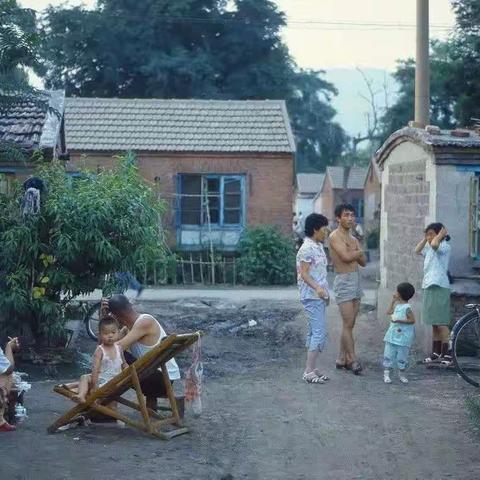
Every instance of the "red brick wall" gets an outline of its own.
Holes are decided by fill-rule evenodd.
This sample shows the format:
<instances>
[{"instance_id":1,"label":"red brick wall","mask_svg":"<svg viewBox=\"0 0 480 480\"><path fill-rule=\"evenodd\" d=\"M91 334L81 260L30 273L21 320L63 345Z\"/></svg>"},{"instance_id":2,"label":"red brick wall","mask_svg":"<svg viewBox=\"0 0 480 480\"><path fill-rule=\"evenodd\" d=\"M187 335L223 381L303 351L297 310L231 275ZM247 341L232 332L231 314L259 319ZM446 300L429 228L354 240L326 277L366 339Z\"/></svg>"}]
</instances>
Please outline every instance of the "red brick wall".
<instances>
[{"instance_id":1,"label":"red brick wall","mask_svg":"<svg viewBox=\"0 0 480 480\"><path fill-rule=\"evenodd\" d=\"M271 224L278 225L284 233L289 234L291 230L291 222L293 195L293 156L286 154L273 155L261 154L186 154L173 153L169 154L137 154L141 174L149 181L155 182L161 195L169 204L169 213L173 211L175 187L175 175L181 173L240 174L246 175L246 197L247 225L251 226L265 224ZM92 152L83 155L79 152L70 152L70 161L67 167L70 170L77 170L86 167L91 169L106 168L111 168L116 164L111 152L106 153ZM172 227L172 217L168 215L166 226Z\"/></svg>"}]
</instances>

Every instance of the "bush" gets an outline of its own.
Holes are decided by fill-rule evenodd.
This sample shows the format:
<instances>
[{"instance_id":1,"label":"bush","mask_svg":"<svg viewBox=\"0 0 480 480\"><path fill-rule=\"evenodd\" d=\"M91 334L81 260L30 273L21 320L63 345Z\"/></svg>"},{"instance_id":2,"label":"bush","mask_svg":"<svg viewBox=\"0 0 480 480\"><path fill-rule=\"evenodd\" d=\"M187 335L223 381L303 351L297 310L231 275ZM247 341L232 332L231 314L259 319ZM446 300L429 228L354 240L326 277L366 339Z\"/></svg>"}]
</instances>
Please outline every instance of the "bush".
<instances>
[{"instance_id":1,"label":"bush","mask_svg":"<svg viewBox=\"0 0 480 480\"><path fill-rule=\"evenodd\" d=\"M366 244L368 249L377 249L379 248L380 238L380 231L378 228L369 232L367 236Z\"/></svg>"},{"instance_id":2,"label":"bush","mask_svg":"<svg viewBox=\"0 0 480 480\"><path fill-rule=\"evenodd\" d=\"M251 285L288 285L294 283L295 277L295 249L293 241L290 237L285 236L274 227L270 226L259 227L248 229L244 232L240 240L239 247L240 258L239 261L239 269L241 280L244 284Z\"/></svg>"},{"instance_id":3,"label":"bush","mask_svg":"<svg viewBox=\"0 0 480 480\"><path fill-rule=\"evenodd\" d=\"M118 271L134 271L136 264L162 256L162 238L158 220L163 208L139 174L133 156L129 155L118 159L120 165L115 170L96 173L86 172L80 177L72 180L60 162L55 161L41 164L34 174L46 183L47 191L42 196L40 213L23 217L19 207L23 193L19 187L11 198L0 194L0 269L1 273L0 298L0 326L16 333L30 333L38 340L45 341L62 335L65 307L76 295L87 294L103 286L105 275Z\"/></svg>"}]
</instances>

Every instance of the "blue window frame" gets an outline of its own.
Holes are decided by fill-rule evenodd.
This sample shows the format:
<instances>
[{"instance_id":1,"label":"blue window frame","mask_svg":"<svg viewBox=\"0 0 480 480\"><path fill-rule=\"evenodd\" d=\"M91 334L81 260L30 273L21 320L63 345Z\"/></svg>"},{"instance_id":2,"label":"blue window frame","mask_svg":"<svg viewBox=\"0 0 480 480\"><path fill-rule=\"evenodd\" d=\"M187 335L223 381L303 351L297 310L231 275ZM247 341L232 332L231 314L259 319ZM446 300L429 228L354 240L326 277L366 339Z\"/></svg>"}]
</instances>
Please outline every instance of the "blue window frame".
<instances>
[{"instance_id":1,"label":"blue window frame","mask_svg":"<svg viewBox=\"0 0 480 480\"><path fill-rule=\"evenodd\" d=\"M245 217L245 177L241 175L221 175L215 174L199 175L180 174L176 192L179 194L177 224L184 226L210 226L223 228L244 226Z\"/></svg>"}]
</instances>

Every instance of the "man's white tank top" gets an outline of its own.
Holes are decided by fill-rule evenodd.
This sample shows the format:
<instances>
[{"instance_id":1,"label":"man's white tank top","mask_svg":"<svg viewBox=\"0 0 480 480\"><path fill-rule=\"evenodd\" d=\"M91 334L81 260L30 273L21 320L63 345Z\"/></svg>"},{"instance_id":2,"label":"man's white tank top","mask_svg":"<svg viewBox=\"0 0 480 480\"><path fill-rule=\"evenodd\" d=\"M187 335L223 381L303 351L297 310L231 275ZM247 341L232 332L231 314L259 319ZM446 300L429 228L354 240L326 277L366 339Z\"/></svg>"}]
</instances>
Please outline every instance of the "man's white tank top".
<instances>
[{"instance_id":1,"label":"man's white tank top","mask_svg":"<svg viewBox=\"0 0 480 480\"><path fill-rule=\"evenodd\" d=\"M148 346L138 342L133 343L129 348L130 352L134 357L138 359L157 346L167 335L165 331L158 321L152 316L147 314L141 314L135 322L145 317L151 318L158 324L160 332L160 336L158 342L152 346ZM167 369L170 380L177 380L181 378L180 371L178 366L174 358L171 358L166 364Z\"/></svg>"}]
</instances>

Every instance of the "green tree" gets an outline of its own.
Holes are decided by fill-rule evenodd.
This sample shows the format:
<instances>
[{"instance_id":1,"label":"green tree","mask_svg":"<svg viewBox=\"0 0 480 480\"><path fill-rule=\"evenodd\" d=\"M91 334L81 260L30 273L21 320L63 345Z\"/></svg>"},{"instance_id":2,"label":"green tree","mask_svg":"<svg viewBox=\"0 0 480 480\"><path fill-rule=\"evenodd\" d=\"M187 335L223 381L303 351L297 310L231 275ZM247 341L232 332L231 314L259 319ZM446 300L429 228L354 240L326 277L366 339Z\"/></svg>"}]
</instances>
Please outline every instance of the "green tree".
<instances>
[{"instance_id":1,"label":"green tree","mask_svg":"<svg viewBox=\"0 0 480 480\"><path fill-rule=\"evenodd\" d=\"M431 123L444 128L450 128L456 125L467 126L471 124L471 117L480 117L480 37L479 33L480 17L480 3L476 0L452 0L452 4L456 17L456 24L455 31L451 38L446 41L433 41L431 45ZM385 137L394 131L405 126L408 122L414 118L414 87L415 63L413 59L399 61L397 69L394 75L399 85L399 95L397 101L385 114L382 120L383 132Z\"/></svg>"},{"instance_id":2,"label":"green tree","mask_svg":"<svg viewBox=\"0 0 480 480\"><path fill-rule=\"evenodd\" d=\"M36 18L34 10L20 8L16 0L1 0L0 5L0 116L19 104L27 102L43 103L38 91L29 85L26 69L39 67L37 51L39 40L36 24ZM19 149L7 141L0 139L0 160L5 158L23 161L25 157Z\"/></svg>"},{"instance_id":3,"label":"green tree","mask_svg":"<svg viewBox=\"0 0 480 480\"><path fill-rule=\"evenodd\" d=\"M48 87L66 88L67 95L77 96L239 99L286 99L298 145L298 155L301 168L322 169L340 155L346 138L342 129L332 121L335 111L329 102L336 92L332 85L321 78L321 72L301 70L295 65L281 37L281 29L286 23L285 17L272 0L236 0L232 2L221 0L145 0L141 2L130 0L100 0L96 10L86 11L81 8L48 8L42 23L42 53Z\"/></svg>"},{"instance_id":4,"label":"green tree","mask_svg":"<svg viewBox=\"0 0 480 480\"><path fill-rule=\"evenodd\" d=\"M83 177L72 179L66 172L62 163L56 161L42 163L35 174L45 182L47 191L42 197L40 214L22 216L19 206L23 192L20 186L12 197L0 196L0 267L2 284L0 290L0 321L15 330L22 328L32 331L34 338L46 340L61 333L63 325L63 313L65 305L77 295L86 294L103 285L105 275L117 271L128 271L142 263L161 256L163 244L158 219L164 208L158 202L152 190L142 179L130 154L119 159L118 169L98 173L84 172Z\"/></svg>"}]
</instances>

